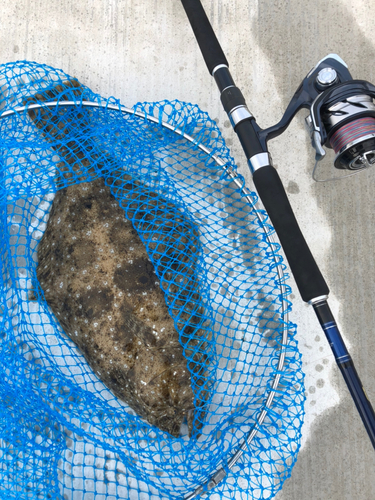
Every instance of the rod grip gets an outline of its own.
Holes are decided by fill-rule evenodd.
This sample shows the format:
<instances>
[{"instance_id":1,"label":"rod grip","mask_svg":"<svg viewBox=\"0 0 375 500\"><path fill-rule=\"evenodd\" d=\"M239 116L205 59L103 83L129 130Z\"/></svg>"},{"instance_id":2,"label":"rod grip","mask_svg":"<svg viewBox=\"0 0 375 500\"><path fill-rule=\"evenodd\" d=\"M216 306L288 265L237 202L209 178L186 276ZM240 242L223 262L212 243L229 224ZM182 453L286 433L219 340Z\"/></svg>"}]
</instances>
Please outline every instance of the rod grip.
<instances>
[{"instance_id":1,"label":"rod grip","mask_svg":"<svg viewBox=\"0 0 375 500\"><path fill-rule=\"evenodd\" d=\"M228 62L219 43L205 12L200 0L180 0L183 6L187 15L197 41L209 71L211 75L213 70L218 65L223 64L229 67Z\"/></svg>"},{"instance_id":2,"label":"rod grip","mask_svg":"<svg viewBox=\"0 0 375 500\"><path fill-rule=\"evenodd\" d=\"M253 175L253 179L255 186L274 227L284 251L302 298L306 303L319 296L328 295L329 291L328 287L316 263L299 227L279 176L276 170L272 166L268 165L255 170Z\"/></svg>"}]
</instances>

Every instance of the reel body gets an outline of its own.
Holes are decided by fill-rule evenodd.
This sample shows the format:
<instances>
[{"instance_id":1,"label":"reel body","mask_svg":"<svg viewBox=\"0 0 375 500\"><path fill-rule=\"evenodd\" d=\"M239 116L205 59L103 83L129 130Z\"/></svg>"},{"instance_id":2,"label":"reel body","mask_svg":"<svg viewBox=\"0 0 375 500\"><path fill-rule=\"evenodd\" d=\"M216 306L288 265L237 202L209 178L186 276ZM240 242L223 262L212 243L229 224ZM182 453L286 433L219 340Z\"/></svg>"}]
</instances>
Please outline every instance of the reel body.
<instances>
[{"instance_id":1,"label":"reel body","mask_svg":"<svg viewBox=\"0 0 375 500\"><path fill-rule=\"evenodd\" d=\"M375 95L375 86L366 81L353 79L344 61L335 54L329 54L316 65L308 74L301 83L290 102L281 120L274 126L264 130L258 129L258 134L264 145L271 139L283 133L297 112L303 108L309 109L310 113L306 119L306 123L316 155L317 164L326 154L324 147L335 150L334 166L338 169L356 171L367 168L375 164L375 106L373 102Z\"/></svg>"}]
</instances>

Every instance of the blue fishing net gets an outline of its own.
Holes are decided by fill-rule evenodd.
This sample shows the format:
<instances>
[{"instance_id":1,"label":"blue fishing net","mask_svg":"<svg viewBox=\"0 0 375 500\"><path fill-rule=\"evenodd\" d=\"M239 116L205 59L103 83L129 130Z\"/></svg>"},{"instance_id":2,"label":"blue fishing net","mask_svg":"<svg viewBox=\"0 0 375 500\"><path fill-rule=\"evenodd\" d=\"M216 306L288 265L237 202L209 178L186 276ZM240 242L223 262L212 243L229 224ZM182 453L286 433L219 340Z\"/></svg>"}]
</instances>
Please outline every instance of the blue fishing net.
<instances>
[{"instance_id":1,"label":"blue fishing net","mask_svg":"<svg viewBox=\"0 0 375 500\"><path fill-rule=\"evenodd\" d=\"M0 66L1 111L1 215L0 492L0 498L89 500L193 498L201 494L210 499L272 499L295 464L301 432L304 399L303 378L294 325L288 320L289 304L283 264L264 213L256 208L256 195L247 190L215 123L195 105L178 102L140 103L130 110L112 98L107 101L61 71L34 63L20 62Z\"/></svg>"}]
</instances>

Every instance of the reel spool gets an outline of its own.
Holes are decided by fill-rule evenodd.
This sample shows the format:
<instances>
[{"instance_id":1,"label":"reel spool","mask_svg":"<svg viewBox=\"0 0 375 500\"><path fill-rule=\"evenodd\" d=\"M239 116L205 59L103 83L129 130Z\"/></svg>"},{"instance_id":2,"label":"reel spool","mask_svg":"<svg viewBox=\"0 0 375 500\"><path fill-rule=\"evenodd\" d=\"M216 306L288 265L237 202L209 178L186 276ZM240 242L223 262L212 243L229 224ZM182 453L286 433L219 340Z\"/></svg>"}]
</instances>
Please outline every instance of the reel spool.
<instances>
[{"instance_id":1,"label":"reel spool","mask_svg":"<svg viewBox=\"0 0 375 500\"><path fill-rule=\"evenodd\" d=\"M323 117L323 121L328 132L328 137L327 146L332 148L337 156L334 161L334 165L336 169L359 170L372 166L375 162L375 119L370 113L375 113L375 106L370 96L366 95L359 95L347 98L344 102L339 102L329 107Z\"/></svg>"},{"instance_id":2,"label":"reel spool","mask_svg":"<svg viewBox=\"0 0 375 500\"><path fill-rule=\"evenodd\" d=\"M337 54L329 54L312 69L301 83L289 104L280 122L274 126L264 130L259 129L258 134L263 144L284 132L296 113L303 108L309 109L310 113L306 119L307 126L316 155L316 163L312 175L315 181L324 181L343 178L354 174L375 164L375 105L373 101L375 97L375 86L366 81L353 79L344 61ZM325 179L318 179L315 175L318 163L326 156L325 148L334 150L335 156L333 162L336 169L351 171L347 175Z\"/></svg>"}]
</instances>

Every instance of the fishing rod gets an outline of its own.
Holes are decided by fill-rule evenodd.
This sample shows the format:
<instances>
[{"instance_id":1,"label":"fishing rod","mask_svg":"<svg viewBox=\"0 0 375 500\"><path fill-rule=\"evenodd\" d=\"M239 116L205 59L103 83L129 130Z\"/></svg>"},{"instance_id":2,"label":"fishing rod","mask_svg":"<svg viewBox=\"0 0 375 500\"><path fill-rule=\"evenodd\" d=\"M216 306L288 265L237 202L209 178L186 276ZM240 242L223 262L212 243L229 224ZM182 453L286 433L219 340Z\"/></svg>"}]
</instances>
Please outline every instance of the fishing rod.
<instances>
[{"instance_id":1,"label":"fishing rod","mask_svg":"<svg viewBox=\"0 0 375 500\"><path fill-rule=\"evenodd\" d=\"M316 165L326 154L324 147L335 150L334 166L338 169L345 170L352 174L375 164L375 86L366 81L353 79L344 61L337 54L330 54L317 63L300 84L280 121L272 127L261 129L247 106L242 92L235 84L229 70L229 64L209 21L200 0L181 0L208 69L215 80L220 92L221 102L240 141L253 177L254 184L281 243L301 296L303 300L312 306L333 352L337 364L344 378L374 448L375 444L375 413L367 397L362 384L327 301L329 289L302 234L277 171L273 166L272 159L267 147L267 142L283 133L299 110L306 108L310 113L306 120L310 133L312 145L316 153Z\"/></svg>"}]
</instances>

